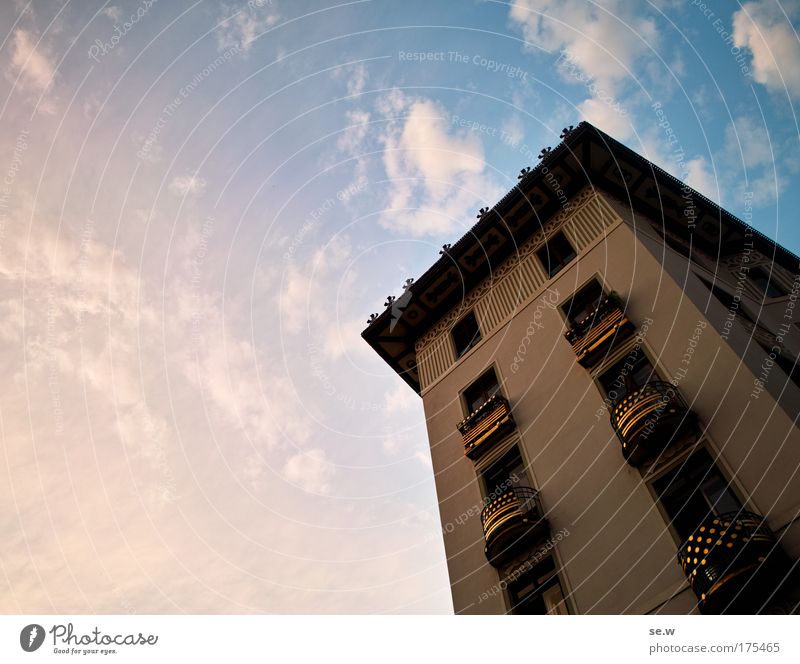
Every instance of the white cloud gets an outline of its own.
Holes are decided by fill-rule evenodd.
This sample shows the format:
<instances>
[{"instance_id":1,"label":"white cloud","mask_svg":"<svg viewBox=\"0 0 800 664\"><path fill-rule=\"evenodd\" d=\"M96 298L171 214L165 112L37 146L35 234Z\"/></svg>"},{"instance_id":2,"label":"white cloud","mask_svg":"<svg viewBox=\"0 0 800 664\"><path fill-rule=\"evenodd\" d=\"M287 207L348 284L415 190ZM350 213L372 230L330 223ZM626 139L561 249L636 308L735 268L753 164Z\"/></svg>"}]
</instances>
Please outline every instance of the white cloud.
<instances>
[{"instance_id":1,"label":"white cloud","mask_svg":"<svg viewBox=\"0 0 800 664\"><path fill-rule=\"evenodd\" d=\"M494 204L502 190L486 175L483 147L479 137L473 133L452 131L447 111L433 100L411 99L393 92L381 102L379 109L391 119L380 140L384 147L383 162L386 173L391 182L385 212L381 218L382 226L411 235L449 235L456 231L464 231L474 223L477 210L482 206Z\"/></svg>"},{"instance_id":2,"label":"white cloud","mask_svg":"<svg viewBox=\"0 0 800 664\"><path fill-rule=\"evenodd\" d=\"M641 5L623 0L600 0L596 2L587 2L583 0L515 0L511 6L510 15L512 21L521 26L525 39L533 46L553 51L566 51L584 75L597 80L599 85L612 92L618 83L631 76L639 58L648 50L648 46L657 43L658 35L654 20L636 15L636 8Z\"/></svg>"},{"instance_id":3,"label":"white cloud","mask_svg":"<svg viewBox=\"0 0 800 664\"><path fill-rule=\"evenodd\" d=\"M111 21L115 23L119 22L123 15L123 12L121 8L117 6L108 6L101 11L100 14L107 17Z\"/></svg>"},{"instance_id":4,"label":"white cloud","mask_svg":"<svg viewBox=\"0 0 800 664\"><path fill-rule=\"evenodd\" d=\"M733 16L733 37L735 46L749 49L752 55L752 67L754 79L772 91L784 91L794 97L800 97L800 69L797 65L800 60L800 41L784 11L788 11L793 16L797 16L797 3L780 3L773 1L761 0L744 4Z\"/></svg>"},{"instance_id":5,"label":"white cloud","mask_svg":"<svg viewBox=\"0 0 800 664\"><path fill-rule=\"evenodd\" d=\"M712 200L720 201L720 191L721 187L714 175L706 158L702 156L697 157L686 161L685 168L686 173L685 178L688 185Z\"/></svg>"},{"instance_id":6,"label":"white cloud","mask_svg":"<svg viewBox=\"0 0 800 664\"><path fill-rule=\"evenodd\" d=\"M515 115L509 117L502 122L501 129L503 132L503 140L509 145L513 147L519 146L525 138L525 128L523 123L519 116Z\"/></svg>"},{"instance_id":7,"label":"white cloud","mask_svg":"<svg viewBox=\"0 0 800 664\"><path fill-rule=\"evenodd\" d=\"M194 175L184 175L174 177L169 186L170 191L180 196L197 195L202 193L205 189L207 183L204 179Z\"/></svg>"},{"instance_id":8,"label":"white cloud","mask_svg":"<svg viewBox=\"0 0 800 664\"><path fill-rule=\"evenodd\" d=\"M387 414L393 414L405 411L415 407L419 407L421 403L417 394L403 381L396 381L395 386L384 395L384 403Z\"/></svg>"},{"instance_id":9,"label":"white cloud","mask_svg":"<svg viewBox=\"0 0 800 664\"><path fill-rule=\"evenodd\" d=\"M295 333L306 327L321 326L325 333L327 352L339 356L339 343L335 340L338 334L349 334L352 325L348 327L349 332L339 332L335 329L330 330L330 321L336 320L337 304L336 297L339 290L347 290L347 283L342 282L340 278L350 264L352 257L350 241L346 236L337 236L316 251L310 261L289 265L284 272L283 288L279 297L278 304L282 323L287 331ZM353 271L349 271L347 278L351 281L357 277Z\"/></svg>"},{"instance_id":10,"label":"white cloud","mask_svg":"<svg viewBox=\"0 0 800 664\"><path fill-rule=\"evenodd\" d=\"M55 72L54 63L43 49L41 45L36 43L36 39L29 31L19 28L14 31L12 39L11 71L13 76L18 77L18 85L26 89L39 93L45 92L53 79Z\"/></svg>"},{"instance_id":11,"label":"white cloud","mask_svg":"<svg viewBox=\"0 0 800 664\"><path fill-rule=\"evenodd\" d=\"M280 17L278 13L267 11L275 3L269 2L263 2L260 7L257 3L246 3L236 7L223 6L223 21L216 31L216 39L219 52L237 51L246 55L250 50L256 38L279 21Z\"/></svg>"},{"instance_id":12,"label":"white cloud","mask_svg":"<svg viewBox=\"0 0 800 664\"><path fill-rule=\"evenodd\" d=\"M603 131L620 140L629 139L634 133L634 128L628 114L604 101L593 98L589 98L577 105L582 118L593 124Z\"/></svg>"},{"instance_id":13,"label":"white cloud","mask_svg":"<svg viewBox=\"0 0 800 664\"><path fill-rule=\"evenodd\" d=\"M766 128L747 116L740 116L726 127L725 136L725 148L726 158L743 165L747 170L773 163L772 145Z\"/></svg>"},{"instance_id":14,"label":"white cloud","mask_svg":"<svg viewBox=\"0 0 800 664\"><path fill-rule=\"evenodd\" d=\"M346 87L348 95L357 96L363 92L368 78L368 72L363 62L358 64L339 67L333 71L333 76L338 79L343 78L346 80Z\"/></svg>"},{"instance_id":15,"label":"white cloud","mask_svg":"<svg viewBox=\"0 0 800 664\"><path fill-rule=\"evenodd\" d=\"M313 493L329 493L331 486L331 482L335 474L335 468L328 459L324 450L320 448L314 448L304 452L300 452L289 457L282 470L283 477L289 482L298 486L306 491Z\"/></svg>"}]
</instances>

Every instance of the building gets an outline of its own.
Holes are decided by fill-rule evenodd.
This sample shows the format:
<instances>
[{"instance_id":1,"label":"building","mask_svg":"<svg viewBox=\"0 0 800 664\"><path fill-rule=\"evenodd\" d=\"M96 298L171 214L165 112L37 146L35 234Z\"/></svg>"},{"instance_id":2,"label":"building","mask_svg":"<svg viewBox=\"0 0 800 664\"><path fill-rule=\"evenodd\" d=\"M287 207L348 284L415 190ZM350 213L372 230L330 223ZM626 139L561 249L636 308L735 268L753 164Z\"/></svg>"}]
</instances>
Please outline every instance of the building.
<instances>
[{"instance_id":1,"label":"building","mask_svg":"<svg viewBox=\"0 0 800 664\"><path fill-rule=\"evenodd\" d=\"M795 367L800 348L800 265L797 257L588 123L564 130L560 146L542 151L540 164L522 171L517 186L491 209L483 208L473 229L453 245L445 245L437 262L371 319L362 337L423 398L454 606L457 613L746 613L795 611L799 596L794 563L800 555L800 371Z\"/></svg>"}]
</instances>

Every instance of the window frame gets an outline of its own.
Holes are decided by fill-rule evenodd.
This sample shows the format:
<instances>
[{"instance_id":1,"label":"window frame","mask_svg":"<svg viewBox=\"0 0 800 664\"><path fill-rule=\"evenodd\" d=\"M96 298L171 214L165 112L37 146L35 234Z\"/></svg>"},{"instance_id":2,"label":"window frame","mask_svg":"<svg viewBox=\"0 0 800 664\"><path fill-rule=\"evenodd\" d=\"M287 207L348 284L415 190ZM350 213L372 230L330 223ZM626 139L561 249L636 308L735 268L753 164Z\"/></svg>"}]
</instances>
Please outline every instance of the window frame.
<instances>
[{"instance_id":1,"label":"window frame","mask_svg":"<svg viewBox=\"0 0 800 664\"><path fill-rule=\"evenodd\" d=\"M677 472L680 467L685 465L693 455L706 453L712 465L723 479L728 490L739 504L741 510L749 510L751 506L746 493L742 491L725 465L722 457L710 446L707 438L692 447L684 454L677 458L654 473L644 478L644 483L669 533L678 547L684 545L686 541L676 527L673 518L666 508L659 493L654 485L669 474Z\"/></svg>"},{"instance_id":2,"label":"window frame","mask_svg":"<svg viewBox=\"0 0 800 664\"><path fill-rule=\"evenodd\" d=\"M574 260L578 257L578 252L569 239L562 228L553 233L540 247L536 249L536 255L545 272L548 276L548 280L553 278L561 272ZM553 265L551 262L551 244L560 238L563 240L570 249L572 254L567 260L562 259L559 263Z\"/></svg>"},{"instance_id":3,"label":"window frame","mask_svg":"<svg viewBox=\"0 0 800 664\"><path fill-rule=\"evenodd\" d=\"M577 321L567 313L567 305L571 304L574 299L583 291L590 287L594 281L599 286L602 294L602 298L608 297L611 291L605 282L597 272L588 279L573 291L571 295L567 296L562 303L558 305L558 310L564 321L564 324L568 327L572 327Z\"/></svg>"},{"instance_id":4,"label":"window frame","mask_svg":"<svg viewBox=\"0 0 800 664\"><path fill-rule=\"evenodd\" d=\"M776 277L776 273L774 269L767 271L763 265L756 265L747 270L747 278L749 282L759 293L765 300L776 300L790 295ZM763 288L761 284L756 282L753 276L754 273L759 273L767 281ZM773 296L769 294L769 289L773 289L779 293Z\"/></svg>"},{"instance_id":5,"label":"window frame","mask_svg":"<svg viewBox=\"0 0 800 664\"><path fill-rule=\"evenodd\" d=\"M459 318L457 322L453 324L449 332L449 336L455 357L456 362L463 358L483 340L483 335L479 321L474 308L472 308ZM470 317L474 320L477 333L477 337L473 336L472 340L460 353L456 342L455 333L456 328L463 324Z\"/></svg>"},{"instance_id":6,"label":"window frame","mask_svg":"<svg viewBox=\"0 0 800 664\"><path fill-rule=\"evenodd\" d=\"M459 399L464 413L464 417L468 417L473 411L467 397L467 392L477 383L485 377L488 373L493 371L497 383L498 389L496 393L505 397L505 393L503 387L503 380L502 376L498 370L496 364L492 363L482 370L478 376L462 389L459 391Z\"/></svg>"}]
</instances>

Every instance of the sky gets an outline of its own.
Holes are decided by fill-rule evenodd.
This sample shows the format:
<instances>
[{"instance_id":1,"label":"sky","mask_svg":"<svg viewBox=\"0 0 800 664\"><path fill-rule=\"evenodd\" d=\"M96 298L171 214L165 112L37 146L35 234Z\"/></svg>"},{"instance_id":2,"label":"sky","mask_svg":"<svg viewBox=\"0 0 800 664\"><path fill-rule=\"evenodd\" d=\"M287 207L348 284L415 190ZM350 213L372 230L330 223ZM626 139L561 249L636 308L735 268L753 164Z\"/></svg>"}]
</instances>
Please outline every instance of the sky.
<instances>
[{"instance_id":1,"label":"sky","mask_svg":"<svg viewBox=\"0 0 800 664\"><path fill-rule=\"evenodd\" d=\"M359 338L370 314L438 259L438 250L470 229L480 208L497 202L544 147L557 145L562 128L587 119L796 252L800 251L800 152L796 104L800 96L800 2L754 2L519 0L513 2L411 0L182 2L178 0L34 2L8 0L0 6L0 359L5 379L0 387L0 613L450 613L452 608L421 400Z\"/></svg>"}]
</instances>

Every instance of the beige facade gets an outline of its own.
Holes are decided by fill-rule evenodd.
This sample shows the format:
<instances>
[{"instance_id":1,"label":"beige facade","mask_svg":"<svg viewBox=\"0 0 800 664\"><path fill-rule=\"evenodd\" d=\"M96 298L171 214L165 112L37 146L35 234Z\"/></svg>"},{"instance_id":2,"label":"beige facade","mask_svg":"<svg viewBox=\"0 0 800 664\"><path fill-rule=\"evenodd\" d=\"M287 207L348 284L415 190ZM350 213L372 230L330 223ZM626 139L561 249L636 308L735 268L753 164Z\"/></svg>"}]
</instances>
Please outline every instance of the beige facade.
<instances>
[{"instance_id":1,"label":"beige facade","mask_svg":"<svg viewBox=\"0 0 800 664\"><path fill-rule=\"evenodd\" d=\"M798 265L770 256L763 237L753 244L745 227L740 248L719 258L675 235L660 221L590 183L574 190L567 203L446 311L440 310L413 343L419 391L424 403L454 605L456 613L660 613L791 611L797 594L791 565L800 555L800 465L800 388L790 366L800 351L800 312L793 309L800 285ZM565 329L577 329L568 301L593 287L614 296L620 310L583 324L583 342L565 339ZM476 401L469 388L491 368L510 411L486 416L492 400L470 417L470 404L485 404L489 391ZM559 240L576 253L551 277L543 258ZM473 314L481 337L459 356L457 325ZM648 384L666 394L639 417ZM580 356L585 340L599 339L592 355ZM704 522L696 516L698 504L710 505ZM690 551L682 567L677 556L679 547ZM614 376L626 396L608 387ZM769 292L760 281L765 271L770 276Z\"/></svg>"}]
</instances>

